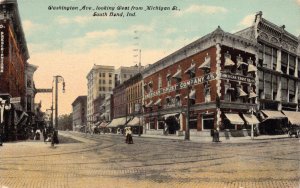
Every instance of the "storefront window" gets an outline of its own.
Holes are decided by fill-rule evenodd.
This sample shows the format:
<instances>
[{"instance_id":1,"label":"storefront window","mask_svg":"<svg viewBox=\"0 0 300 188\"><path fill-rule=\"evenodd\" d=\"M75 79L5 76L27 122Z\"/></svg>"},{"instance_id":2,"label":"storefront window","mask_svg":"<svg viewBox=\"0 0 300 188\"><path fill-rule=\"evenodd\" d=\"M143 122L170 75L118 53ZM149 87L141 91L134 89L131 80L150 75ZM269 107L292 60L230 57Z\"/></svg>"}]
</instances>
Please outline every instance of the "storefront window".
<instances>
[{"instance_id":1,"label":"storefront window","mask_svg":"<svg viewBox=\"0 0 300 188\"><path fill-rule=\"evenodd\" d=\"M155 122L154 118L151 118L150 121L150 127L148 128L152 129L155 129Z\"/></svg>"},{"instance_id":2,"label":"storefront window","mask_svg":"<svg viewBox=\"0 0 300 188\"><path fill-rule=\"evenodd\" d=\"M204 94L205 102L210 102L211 100L210 88L210 84L208 82L204 84Z\"/></svg>"},{"instance_id":3,"label":"storefront window","mask_svg":"<svg viewBox=\"0 0 300 188\"><path fill-rule=\"evenodd\" d=\"M165 123L164 121L159 121L158 124L158 129L164 129Z\"/></svg>"},{"instance_id":4,"label":"storefront window","mask_svg":"<svg viewBox=\"0 0 300 188\"><path fill-rule=\"evenodd\" d=\"M203 115L202 120L203 129L205 130L206 128L206 130L209 129L214 129L214 114L210 114L212 115Z\"/></svg>"},{"instance_id":5,"label":"storefront window","mask_svg":"<svg viewBox=\"0 0 300 188\"><path fill-rule=\"evenodd\" d=\"M226 83L225 86L225 93L224 100L228 102L231 102L231 92L233 92L232 88L233 89L232 87L231 89L231 84L230 83Z\"/></svg>"},{"instance_id":6,"label":"storefront window","mask_svg":"<svg viewBox=\"0 0 300 188\"><path fill-rule=\"evenodd\" d=\"M197 119L192 119L191 121L190 119L189 125L189 129L197 129Z\"/></svg>"}]
</instances>

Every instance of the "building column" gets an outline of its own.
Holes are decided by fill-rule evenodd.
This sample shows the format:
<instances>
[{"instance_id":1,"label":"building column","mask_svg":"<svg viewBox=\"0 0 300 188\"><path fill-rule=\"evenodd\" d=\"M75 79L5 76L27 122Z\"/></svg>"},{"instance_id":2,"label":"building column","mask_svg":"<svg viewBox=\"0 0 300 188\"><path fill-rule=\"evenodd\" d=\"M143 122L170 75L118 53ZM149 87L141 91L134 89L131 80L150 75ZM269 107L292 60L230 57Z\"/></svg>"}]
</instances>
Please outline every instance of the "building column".
<instances>
[{"instance_id":1,"label":"building column","mask_svg":"<svg viewBox=\"0 0 300 188\"><path fill-rule=\"evenodd\" d=\"M179 118L180 127L180 131L183 131L183 124L184 120L183 122L183 117L182 113L180 113Z\"/></svg>"},{"instance_id":2,"label":"building column","mask_svg":"<svg viewBox=\"0 0 300 188\"><path fill-rule=\"evenodd\" d=\"M277 64L276 69L277 72L281 72L281 49L277 50L277 59L276 66Z\"/></svg>"},{"instance_id":3,"label":"building column","mask_svg":"<svg viewBox=\"0 0 300 188\"><path fill-rule=\"evenodd\" d=\"M278 110L281 110L282 109L281 96L281 77L277 77L278 84L277 87L277 95L276 100L279 101L280 101L278 105ZM276 71L281 72L281 50L280 48L277 52L277 64Z\"/></svg>"},{"instance_id":4,"label":"building column","mask_svg":"<svg viewBox=\"0 0 300 188\"><path fill-rule=\"evenodd\" d=\"M295 90L296 88L295 95L295 101L298 105L298 98L300 94L299 91L299 81L296 80L296 86ZM299 61L297 55L296 57L295 68L295 72L294 76L296 77L300 76L298 74ZM299 108L297 104L296 109L296 111L299 111Z\"/></svg>"},{"instance_id":5,"label":"building column","mask_svg":"<svg viewBox=\"0 0 300 188\"><path fill-rule=\"evenodd\" d=\"M216 85L217 91L216 90L217 94L217 95L220 99L221 97L221 49L220 44L216 44L216 63L217 61L216 68L216 74L217 74L216 78L217 82ZM217 107L216 112L216 127L219 127L221 124L221 111L219 107Z\"/></svg>"}]
</instances>

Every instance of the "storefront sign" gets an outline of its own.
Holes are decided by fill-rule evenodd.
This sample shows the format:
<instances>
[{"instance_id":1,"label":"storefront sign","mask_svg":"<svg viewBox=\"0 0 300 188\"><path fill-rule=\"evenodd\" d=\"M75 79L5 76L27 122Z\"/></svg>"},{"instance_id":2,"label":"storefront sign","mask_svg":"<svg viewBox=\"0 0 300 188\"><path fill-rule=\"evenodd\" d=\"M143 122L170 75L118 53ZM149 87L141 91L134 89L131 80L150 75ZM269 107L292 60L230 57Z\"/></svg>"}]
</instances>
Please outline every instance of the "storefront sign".
<instances>
[{"instance_id":1,"label":"storefront sign","mask_svg":"<svg viewBox=\"0 0 300 188\"><path fill-rule=\"evenodd\" d=\"M208 81L213 80L216 78L216 74L215 73L211 73L201 77L196 77L192 79L184 81L181 82L174 85L151 92L147 93L144 98L146 99L151 98L155 96L158 96L164 93L169 93L173 91L187 88L188 86L192 86L200 84Z\"/></svg>"},{"instance_id":2,"label":"storefront sign","mask_svg":"<svg viewBox=\"0 0 300 188\"><path fill-rule=\"evenodd\" d=\"M236 75L235 73L235 75L228 73L221 73L221 79L226 79L234 81L242 82L251 83L255 83L255 82L254 78L242 76L243 75Z\"/></svg>"},{"instance_id":3,"label":"storefront sign","mask_svg":"<svg viewBox=\"0 0 300 188\"><path fill-rule=\"evenodd\" d=\"M14 104L22 102L21 101L21 97L13 97L15 98L10 98L10 103Z\"/></svg>"},{"instance_id":4,"label":"storefront sign","mask_svg":"<svg viewBox=\"0 0 300 188\"><path fill-rule=\"evenodd\" d=\"M36 89L36 92L39 93L51 93L52 91L52 89Z\"/></svg>"}]
</instances>

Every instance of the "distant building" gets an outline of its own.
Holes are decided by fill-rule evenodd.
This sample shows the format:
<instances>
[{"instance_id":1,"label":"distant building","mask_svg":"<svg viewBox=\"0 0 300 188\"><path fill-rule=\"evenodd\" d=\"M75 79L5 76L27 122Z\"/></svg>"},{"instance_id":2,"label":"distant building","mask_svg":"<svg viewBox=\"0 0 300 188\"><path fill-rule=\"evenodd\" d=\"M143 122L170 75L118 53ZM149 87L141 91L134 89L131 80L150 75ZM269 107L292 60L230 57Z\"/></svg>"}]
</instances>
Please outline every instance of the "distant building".
<instances>
[{"instance_id":1,"label":"distant building","mask_svg":"<svg viewBox=\"0 0 300 188\"><path fill-rule=\"evenodd\" d=\"M137 65L129 67L124 67L122 66L117 69L116 70L115 72L117 79L116 85L122 84L125 81L129 79L141 71L142 68L143 70L143 67L138 68L140 67Z\"/></svg>"},{"instance_id":2,"label":"distant building","mask_svg":"<svg viewBox=\"0 0 300 188\"><path fill-rule=\"evenodd\" d=\"M112 89L114 88L115 84L115 80L114 73L115 71L114 66L96 65L95 64L86 77L88 82L87 87L88 85L87 106L87 124L89 128L96 123L97 119L97 115L98 116L102 115L98 113L100 109L94 109L98 107L102 106L94 103L96 99L98 103L102 103L101 99L100 98L104 100L106 96L112 94Z\"/></svg>"},{"instance_id":3,"label":"distant building","mask_svg":"<svg viewBox=\"0 0 300 188\"><path fill-rule=\"evenodd\" d=\"M300 103L300 83L299 79L300 73L300 68L299 64L300 58L300 42L299 37L294 36L286 30L284 25L278 26L262 17L262 12L258 12L254 18L254 22L252 26L236 33L238 35L251 40L258 44L258 72L257 70L258 78L256 81L258 92L258 102L259 115L265 120L259 125L262 127L261 131L268 133L273 133L276 129L280 130L282 125L286 124L287 117L289 121L294 118L289 115L291 114L284 111L299 111ZM300 117L297 121L293 121L291 122L300 124ZM282 110L286 115L286 117L281 113ZM292 113L296 117L296 113Z\"/></svg>"},{"instance_id":4,"label":"distant building","mask_svg":"<svg viewBox=\"0 0 300 188\"><path fill-rule=\"evenodd\" d=\"M85 127L86 126L87 104L87 96L78 96L74 101L72 104L72 122L73 130L76 131L77 131Z\"/></svg>"},{"instance_id":5,"label":"distant building","mask_svg":"<svg viewBox=\"0 0 300 188\"><path fill-rule=\"evenodd\" d=\"M35 85L33 78L33 74L37 69L39 67L28 63L26 65L26 75L25 79L26 87L26 99L25 97L26 105L26 111L29 112L34 112L34 106L35 100L34 102L35 94L36 90Z\"/></svg>"}]
</instances>

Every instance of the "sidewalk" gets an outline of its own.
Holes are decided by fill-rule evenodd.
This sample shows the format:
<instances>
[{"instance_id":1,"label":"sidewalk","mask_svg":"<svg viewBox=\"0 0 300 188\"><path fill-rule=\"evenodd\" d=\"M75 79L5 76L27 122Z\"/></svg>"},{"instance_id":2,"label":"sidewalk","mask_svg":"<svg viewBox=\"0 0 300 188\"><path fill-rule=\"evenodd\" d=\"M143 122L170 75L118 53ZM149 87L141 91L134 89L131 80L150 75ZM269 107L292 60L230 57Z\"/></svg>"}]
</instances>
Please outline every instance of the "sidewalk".
<instances>
[{"instance_id":1,"label":"sidewalk","mask_svg":"<svg viewBox=\"0 0 300 188\"><path fill-rule=\"evenodd\" d=\"M227 137L229 138L224 137L220 137L221 144L222 143L249 143L253 142L269 140L282 139L296 139L293 137L294 138L289 138L287 134L283 134L285 135L261 135L256 137L252 140L250 136L242 137ZM170 135L156 135L142 134L141 137L153 138L168 139L180 140L184 140L184 136ZM212 137L208 136L191 136L190 139L191 142L212 143ZM138 135L133 135L134 137L138 137Z\"/></svg>"}]
</instances>

